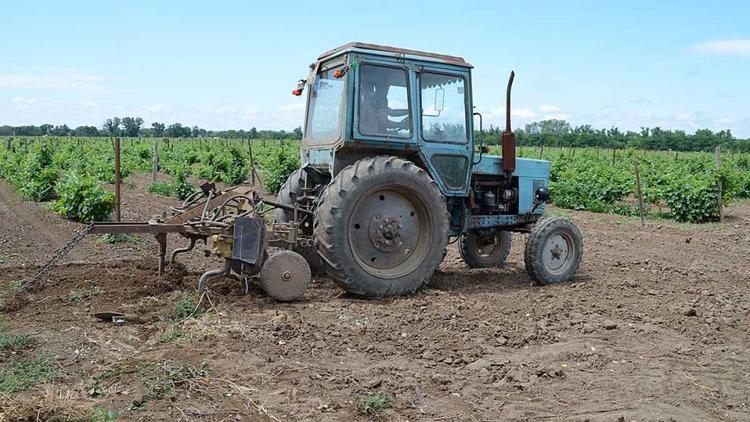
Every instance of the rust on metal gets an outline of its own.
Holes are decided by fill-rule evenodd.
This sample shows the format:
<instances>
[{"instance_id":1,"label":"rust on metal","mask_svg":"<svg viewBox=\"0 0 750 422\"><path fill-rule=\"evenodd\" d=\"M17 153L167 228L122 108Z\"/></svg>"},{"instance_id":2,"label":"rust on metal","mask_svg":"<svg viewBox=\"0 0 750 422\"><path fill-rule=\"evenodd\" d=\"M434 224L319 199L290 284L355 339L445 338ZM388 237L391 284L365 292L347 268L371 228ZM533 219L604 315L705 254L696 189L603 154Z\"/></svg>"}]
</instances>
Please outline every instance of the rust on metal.
<instances>
[{"instance_id":1,"label":"rust on metal","mask_svg":"<svg viewBox=\"0 0 750 422\"><path fill-rule=\"evenodd\" d=\"M511 127L511 92L514 79L514 73L512 70L508 82L506 94L506 128L502 135L502 163L503 171L509 175L515 171L516 167L516 159L515 155L516 139ZM506 178L510 181L510 177Z\"/></svg>"}]
</instances>

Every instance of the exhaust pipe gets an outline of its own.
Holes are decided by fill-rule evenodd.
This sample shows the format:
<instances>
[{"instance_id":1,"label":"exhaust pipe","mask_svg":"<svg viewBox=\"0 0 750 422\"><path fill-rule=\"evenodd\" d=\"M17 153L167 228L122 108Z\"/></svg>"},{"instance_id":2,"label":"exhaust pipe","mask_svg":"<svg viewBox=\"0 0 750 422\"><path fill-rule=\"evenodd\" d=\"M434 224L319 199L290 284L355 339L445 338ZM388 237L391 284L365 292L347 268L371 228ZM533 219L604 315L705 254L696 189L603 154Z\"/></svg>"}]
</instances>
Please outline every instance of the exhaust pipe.
<instances>
[{"instance_id":1,"label":"exhaust pipe","mask_svg":"<svg viewBox=\"0 0 750 422\"><path fill-rule=\"evenodd\" d=\"M511 174L516 170L516 158L515 154L516 140L511 128L511 91L514 78L514 72L511 71L507 87L506 98L506 126L505 130L502 134L502 166L508 183L510 183Z\"/></svg>"}]
</instances>

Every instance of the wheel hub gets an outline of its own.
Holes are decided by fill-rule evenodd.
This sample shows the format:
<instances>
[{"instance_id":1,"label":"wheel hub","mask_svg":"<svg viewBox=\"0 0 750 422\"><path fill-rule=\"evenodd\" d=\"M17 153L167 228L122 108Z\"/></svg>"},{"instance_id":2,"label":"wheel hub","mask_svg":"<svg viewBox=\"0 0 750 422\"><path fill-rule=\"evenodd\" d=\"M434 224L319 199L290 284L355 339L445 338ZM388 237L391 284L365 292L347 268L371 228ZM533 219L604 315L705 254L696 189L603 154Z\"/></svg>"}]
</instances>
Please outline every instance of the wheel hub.
<instances>
[{"instance_id":1,"label":"wheel hub","mask_svg":"<svg viewBox=\"0 0 750 422\"><path fill-rule=\"evenodd\" d=\"M547 241L543 253L543 262L548 271L555 273L564 269L569 263L571 255L569 253L569 239L559 234L551 236Z\"/></svg>"},{"instance_id":2,"label":"wheel hub","mask_svg":"<svg viewBox=\"0 0 750 422\"><path fill-rule=\"evenodd\" d=\"M429 239L426 235L430 228L424 204L417 194L398 187L390 187L386 189L376 189L364 195L353 211L349 221L349 238L353 254L365 271L380 277L395 278L412 271L422 260L428 246Z\"/></svg>"},{"instance_id":3,"label":"wheel hub","mask_svg":"<svg viewBox=\"0 0 750 422\"><path fill-rule=\"evenodd\" d=\"M384 217L377 215L371 219L369 226L369 234L370 240L376 249L385 252L392 252L398 250L403 245L403 241L401 237L401 228L402 230L401 218L397 217Z\"/></svg>"}]
</instances>

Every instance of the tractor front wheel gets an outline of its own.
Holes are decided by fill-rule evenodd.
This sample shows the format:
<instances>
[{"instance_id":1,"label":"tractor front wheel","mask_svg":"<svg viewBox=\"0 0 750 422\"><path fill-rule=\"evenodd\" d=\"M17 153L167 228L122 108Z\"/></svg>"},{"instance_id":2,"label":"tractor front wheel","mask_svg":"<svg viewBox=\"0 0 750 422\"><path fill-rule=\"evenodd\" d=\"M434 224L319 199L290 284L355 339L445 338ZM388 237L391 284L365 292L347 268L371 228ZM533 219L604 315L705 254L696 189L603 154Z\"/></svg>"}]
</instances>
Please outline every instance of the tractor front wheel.
<instances>
[{"instance_id":1,"label":"tractor front wheel","mask_svg":"<svg viewBox=\"0 0 750 422\"><path fill-rule=\"evenodd\" d=\"M554 217L546 217L541 219L535 224L530 233L525 248L525 266L535 285L542 285L565 282L572 278L577 271L582 258L583 246L581 234L575 225L568 220Z\"/></svg>"},{"instance_id":2,"label":"tractor front wheel","mask_svg":"<svg viewBox=\"0 0 750 422\"><path fill-rule=\"evenodd\" d=\"M481 230L473 230L463 234L459 240L459 249L460 255L465 263L471 268L482 268L497 267L504 264L510 252L511 244L511 233L506 231L487 229L484 234Z\"/></svg>"},{"instance_id":3,"label":"tractor front wheel","mask_svg":"<svg viewBox=\"0 0 750 422\"><path fill-rule=\"evenodd\" d=\"M445 198L427 172L409 161L398 157L379 156L360 160L342 170L331 182L320 197L314 227L315 241L328 273L338 284L351 293L368 297L380 297L413 293L427 282L440 263L447 243L448 215Z\"/></svg>"}]
</instances>

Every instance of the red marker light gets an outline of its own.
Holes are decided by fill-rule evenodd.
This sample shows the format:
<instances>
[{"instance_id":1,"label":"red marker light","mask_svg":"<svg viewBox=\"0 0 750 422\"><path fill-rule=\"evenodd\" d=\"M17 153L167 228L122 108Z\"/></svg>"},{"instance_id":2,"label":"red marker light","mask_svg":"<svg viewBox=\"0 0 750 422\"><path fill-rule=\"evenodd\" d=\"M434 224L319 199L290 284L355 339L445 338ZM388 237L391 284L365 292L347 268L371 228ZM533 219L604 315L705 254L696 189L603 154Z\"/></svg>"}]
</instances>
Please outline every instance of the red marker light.
<instances>
[{"instance_id":1,"label":"red marker light","mask_svg":"<svg viewBox=\"0 0 750 422\"><path fill-rule=\"evenodd\" d=\"M348 69L348 67L343 67L343 68L335 70L333 74L333 77L336 79L340 79L344 77L347 73Z\"/></svg>"},{"instance_id":2,"label":"red marker light","mask_svg":"<svg viewBox=\"0 0 750 422\"><path fill-rule=\"evenodd\" d=\"M299 80L298 84L296 89L292 90L292 95L297 96L301 96L302 93L306 84L306 80L302 79L303 80Z\"/></svg>"}]
</instances>

